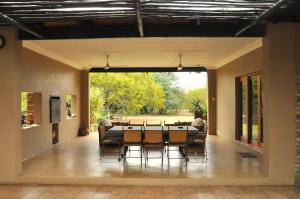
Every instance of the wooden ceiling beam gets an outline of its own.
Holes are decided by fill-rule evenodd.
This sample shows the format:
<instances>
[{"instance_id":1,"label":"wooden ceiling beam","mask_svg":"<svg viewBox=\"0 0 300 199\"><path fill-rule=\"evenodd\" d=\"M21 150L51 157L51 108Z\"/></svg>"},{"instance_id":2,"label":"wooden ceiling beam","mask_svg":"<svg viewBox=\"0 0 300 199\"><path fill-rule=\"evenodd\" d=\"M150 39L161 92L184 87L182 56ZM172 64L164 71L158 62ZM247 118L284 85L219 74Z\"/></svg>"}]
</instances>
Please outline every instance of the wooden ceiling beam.
<instances>
[{"instance_id":1,"label":"wooden ceiling beam","mask_svg":"<svg viewBox=\"0 0 300 199\"><path fill-rule=\"evenodd\" d=\"M35 30L41 33L45 38L50 39L67 39L74 38L72 39L95 38L117 38L136 37L140 37L139 31L137 29L135 24L119 24L111 25L103 24L101 25L78 26L70 27L46 27L42 25L38 26L34 25ZM233 37L236 32L243 26L239 23L212 23L208 24L205 23L198 25L190 23L186 24L180 24L176 23L172 24L148 24L143 24L144 31L147 33L144 37L194 37L202 36L219 37ZM257 26L252 29L246 32L243 36L250 37L259 37L264 36L265 31L264 26ZM20 32L20 39L25 40L31 40L36 38L29 34L24 32ZM247 23L243 23L244 26ZM88 31L86 31L88 27Z\"/></svg>"},{"instance_id":2,"label":"wooden ceiling beam","mask_svg":"<svg viewBox=\"0 0 300 199\"><path fill-rule=\"evenodd\" d=\"M137 21L138 28L140 36L140 37L144 37L144 34L143 23L141 9L140 0L135 0L135 9Z\"/></svg>"},{"instance_id":3,"label":"wooden ceiling beam","mask_svg":"<svg viewBox=\"0 0 300 199\"><path fill-rule=\"evenodd\" d=\"M11 18L1 12L0 13L0 19L11 25L15 26L16 27L19 29L20 29L39 39L43 39L45 38L30 28Z\"/></svg>"},{"instance_id":4,"label":"wooden ceiling beam","mask_svg":"<svg viewBox=\"0 0 300 199\"><path fill-rule=\"evenodd\" d=\"M262 22L260 21L262 20L267 17L267 16L275 11L279 8L286 4L288 0L278 0L274 5L258 16L254 19L248 24L243 28L236 33L235 36L239 36L240 35L244 32L256 25Z\"/></svg>"}]
</instances>

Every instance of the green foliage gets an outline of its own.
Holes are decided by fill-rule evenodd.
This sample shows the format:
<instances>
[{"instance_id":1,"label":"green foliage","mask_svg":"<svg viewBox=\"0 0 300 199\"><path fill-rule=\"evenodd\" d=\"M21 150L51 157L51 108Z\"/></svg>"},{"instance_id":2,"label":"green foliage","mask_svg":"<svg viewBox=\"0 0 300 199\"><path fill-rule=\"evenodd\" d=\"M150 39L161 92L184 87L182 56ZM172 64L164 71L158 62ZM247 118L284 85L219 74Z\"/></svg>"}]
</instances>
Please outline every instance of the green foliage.
<instances>
[{"instance_id":1,"label":"green foliage","mask_svg":"<svg viewBox=\"0 0 300 199\"><path fill-rule=\"evenodd\" d=\"M66 112L67 116L72 116L72 95L66 95Z\"/></svg>"},{"instance_id":2,"label":"green foliage","mask_svg":"<svg viewBox=\"0 0 300 199\"><path fill-rule=\"evenodd\" d=\"M126 115L147 114L169 114L176 113L183 108L186 108L192 110L191 100L200 100L201 107L204 109L204 113L206 113L207 107L207 101L206 97L207 93L206 89L196 89L185 94L182 88L179 87L177 76L173 73L94 73L90 73L90 101L91 123L95 123L99 121L100 117L109 117L116 114Z\"/></svg>"},{"instance_id":3,"label":"green foliage","mask_svg":"<svg viewBox=\"0 0 300 199\"><path fill-rule=\"evenodd\" d=\"M165 103L164 92L160 85L156 84L152 74L138 73L132 73L128 74L122 73L109 73L105 74L101 73L91 74L91 88L101 88L103 92L102 93L102 98L104 101L104 106L106 110L113 114L133 115L139 113L142 109L146 112L150 111L153 112L163 107Z\"/></svg>"},{"instance_id":4,"label":"green foliage","mask_svg":"<svg viewBox=\"0 0 300 199\"><path fill-rule=\"evenodd\" d=\"M190 110L190 112L195 112L193 102L195 103L198 101L199 104L202 109L204 118L207 117L207 88L198 88L200 89L196 89L188 91L185 96L184 103L184 107Z\"/></svg>"},{"instance_id":5,"label":"green foliage","mask_svg":"<svg viewBox=\"0 0 300 199\"><path fill-rule=\"evenodd\" d=\"M198 112L203 113L203 108L201 107L200 100L192 100L191 104L192 102L192 111L194 112Z\"/></svg>"},{"instance_id":6,"label":"green foliage","mask_svg":"<svg viewBox=\"0 0 300 199\"><path fill-rule=\"evenodd\" d=\"M174 73L154 73L154 77L157 84L161 85L165 94L166 103L164 107L160 109L160 113L162 114L171 113L175 113L179 110L181 109L184 98L184 93L182 89L178 86L178 82L177 77Z\"/></svg>"},{"instance_id":7,"label":"green foliage","mask_svg":"<svg viewBox=\"0 0 300 199\"><path fill-rule=\"evenodd\" d=\"M71 104L72 102L72 95L66 95L66 102L67 104Z\"/></svg>"},{"instance_id":8,"label":"green foliage","mask_svg":"<svg viewBox=\"0 0 300 199\"><path fill-rule=\"evenodd\" d=\"M28 93L26 92L21 92L21 114L26 114L27 112L27 97Z\"/></svg>"},{"instance_id":9,"label":"green foliage","mask_svg":"<svg viewBox=\"0 0 300 199\"><path fill-rule=\"evenodd\" d=\"M90 89L90 119L92 124L97 122L100 118L103 111L103 107L104 101L103 96L103 92L102 88L98 87L91 86Z\"/></svg>"}]
</instances>

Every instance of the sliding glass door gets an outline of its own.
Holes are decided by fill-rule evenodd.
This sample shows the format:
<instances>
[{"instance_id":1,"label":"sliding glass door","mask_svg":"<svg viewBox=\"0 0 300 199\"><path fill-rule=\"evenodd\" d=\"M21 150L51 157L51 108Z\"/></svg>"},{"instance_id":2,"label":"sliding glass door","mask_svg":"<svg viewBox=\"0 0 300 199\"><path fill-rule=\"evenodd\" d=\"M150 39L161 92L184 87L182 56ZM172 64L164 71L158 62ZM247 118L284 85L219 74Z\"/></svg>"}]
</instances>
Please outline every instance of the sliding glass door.
<instances>
[{"instance_id":1,"label":"sliding glass door","mask_svg":"<svg viewBox=\"0 0 300 199\"><path fill-rule=\"evenodd\" d=\"M237 111L236 120L237 125L236 132L236 139L241 141L245 143L251 144L262 148L263 138L263 125L262 127L263 119L263 111L262 99L263 95L262 76L261 72L253 74L242 76L237 78L236 84L237 90L236 88L237 93L236 104Z\"/></svg>"}]
</instances>

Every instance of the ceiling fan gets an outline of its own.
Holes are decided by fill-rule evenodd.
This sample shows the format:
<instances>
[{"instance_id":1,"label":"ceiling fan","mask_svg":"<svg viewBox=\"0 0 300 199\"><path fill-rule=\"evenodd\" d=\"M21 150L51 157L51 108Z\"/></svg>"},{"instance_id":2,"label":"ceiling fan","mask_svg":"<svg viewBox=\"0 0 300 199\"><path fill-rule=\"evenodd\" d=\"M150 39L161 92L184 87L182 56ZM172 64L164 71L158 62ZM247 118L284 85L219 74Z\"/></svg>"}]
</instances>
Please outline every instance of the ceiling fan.
<instances>
[{"instance_id":1,"label":"ceiling fan","mask_svg":"<svg viewBox=\"0 0 300 199\"><path fill-rule=\"evenodd\" d=\"M106 61L107 61L105 66L104 67L105 70L109 70L110 66L109 61L109 56L107 53L106 57Z\"/></svg>"},{"instance_id":2,"label":"ceiling fan","mask_svg":"<svg viewBox=\"0 0 300 199\"><path fill-rule=\"evenodd\" d=\"M180 52L179 57L179 65L177 66L177 70L180 71L183 69L182 60L182 55Z\"/></svg>"},{"instance_id":3,"label":"ceiling fan","mask_svg":"<svg viewBox=\"0 0 300 199\"><path fill-rule=\"evenodd\" d=\"M179 56L179 63L177 67L178 72L179 71L182 71L184 67L182 64L182 55L180 52L178 56ZM192 66L187 66L190 67L203 67L199 64ZM186 65L185 67L187 67Z\"/></svg>"},{"instance_id":4,"label":"ceiling fan","mask_svg":"<svg viewBox=\"0 0 300 199\"><path fill-rule=\"evenodd\" d=\"M108 69L115 67L113 68L117 67L115 68L120 67L127 67L127 65L113 66L110 65L109 60L110 57L108 53L106 56L106 64L104 66L105 71L106 70L110 70ZM94 65L91 66L94 67L98 67L100 66Z\"/></svg>"}]
</instances>

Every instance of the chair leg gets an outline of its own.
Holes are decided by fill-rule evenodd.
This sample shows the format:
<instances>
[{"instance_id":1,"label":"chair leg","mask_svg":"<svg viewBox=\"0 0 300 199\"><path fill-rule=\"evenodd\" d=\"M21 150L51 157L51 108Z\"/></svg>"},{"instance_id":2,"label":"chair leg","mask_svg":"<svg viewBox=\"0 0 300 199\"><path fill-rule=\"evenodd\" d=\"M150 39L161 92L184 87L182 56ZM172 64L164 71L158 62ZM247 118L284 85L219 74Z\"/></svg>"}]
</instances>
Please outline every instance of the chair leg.
<instances>
[{"instance_id":1,"label":"chair leg","mask_svg":"<svg viewBox=\"0 0 300 199\"><path fill-rule=\"evenodd\" d=\"M208 159L207 157L207 154L206 143L204 143L204 151L205 159L206 163Z\"/></svg>"},{"instance_id":2,"label":"chair leg","mask_svg":"<svg viewBox=\"0 0 300 199\"><path fill-rule=\"evenodd\" d=\"M103 150L100 146L99 151L100 149L100 161L102 158L103 154Z\"/></svg>"},{"instance_id":3,"label":"chair leg","mask_svg":"<svg viewBox=\"0 0 300 199\"><path fill-rule=\"evenodd\" d=\"M170 161L169 150L169 146L166 147L168 147L167 150L168 164L169 167Z\"/></svg>"},{"instance_id":4,"label":"chair leg","mask_svg":"<svg viewBox=\"0 0 300 199\"><path fill-rule=\"evenodd\" d=\"M188 146L186 146L185 149L185 155L186 167L187 165L189 160L188 153Z\"/></svg>"},{"instance_id":5,"label":"chair leg","mask_svg":"<svg viewBox=\"0 0 300 199\"><path fill-rule=\"evenodd\" d=\"M140 150L141 160L140 158L141 162L141 166L142 166L142 162L143 154L142 156L143 150L142 149L142 145L140 146Z\"/></svg>"},{"instance_id":6,"label":"chair leg","mask_svg":"<svg viewBox=\"0 0 300 199\"><path fill-rule=\"evenodd\" d=\"M121 150L122 152L121 148L121 144L119 142L118 146L119 150L118 153L119 151L119 156L118 161L121 161Z\"/></svg>"},{"instance_id":7,"label":"chair leg","mask_svg":"<svg viewBox=\"0 0 300 199\"><path fill-rule=\"evenodd\" d=\"M145 168L147 164L147 147L144 147L144 151L145 161Z\"/></svg>"},{"instance_id":8,"label":"chair leg","mask_svg":"<svg viewBox=\"0 0 300 199\"><path fill-rule=\"evenodd\" d=\"M147 146L146 148L146 156L145 161L148 162L149 156L148 157L149 150Z\"/></svg>"},{"instance_id":9,"label":"chair leg","mask_svg":"<svg viewBox=\"0 0 300 199\"><path fill-rule=\"evenodd\" d=\"M126 155L124 155L123 160L123 166L125 166L126 162Z\"/></svg>"},{"instance_id":10,"label":"chair leg","mask_svg":"<svg viewBox=\"0 0 300 199\"><path fill-rule=\"evenodd\" d=\"M162 166L163 166L164 152L164 148L163 145L161 149L162 161Z\"/></svg>"}]
</instances>

